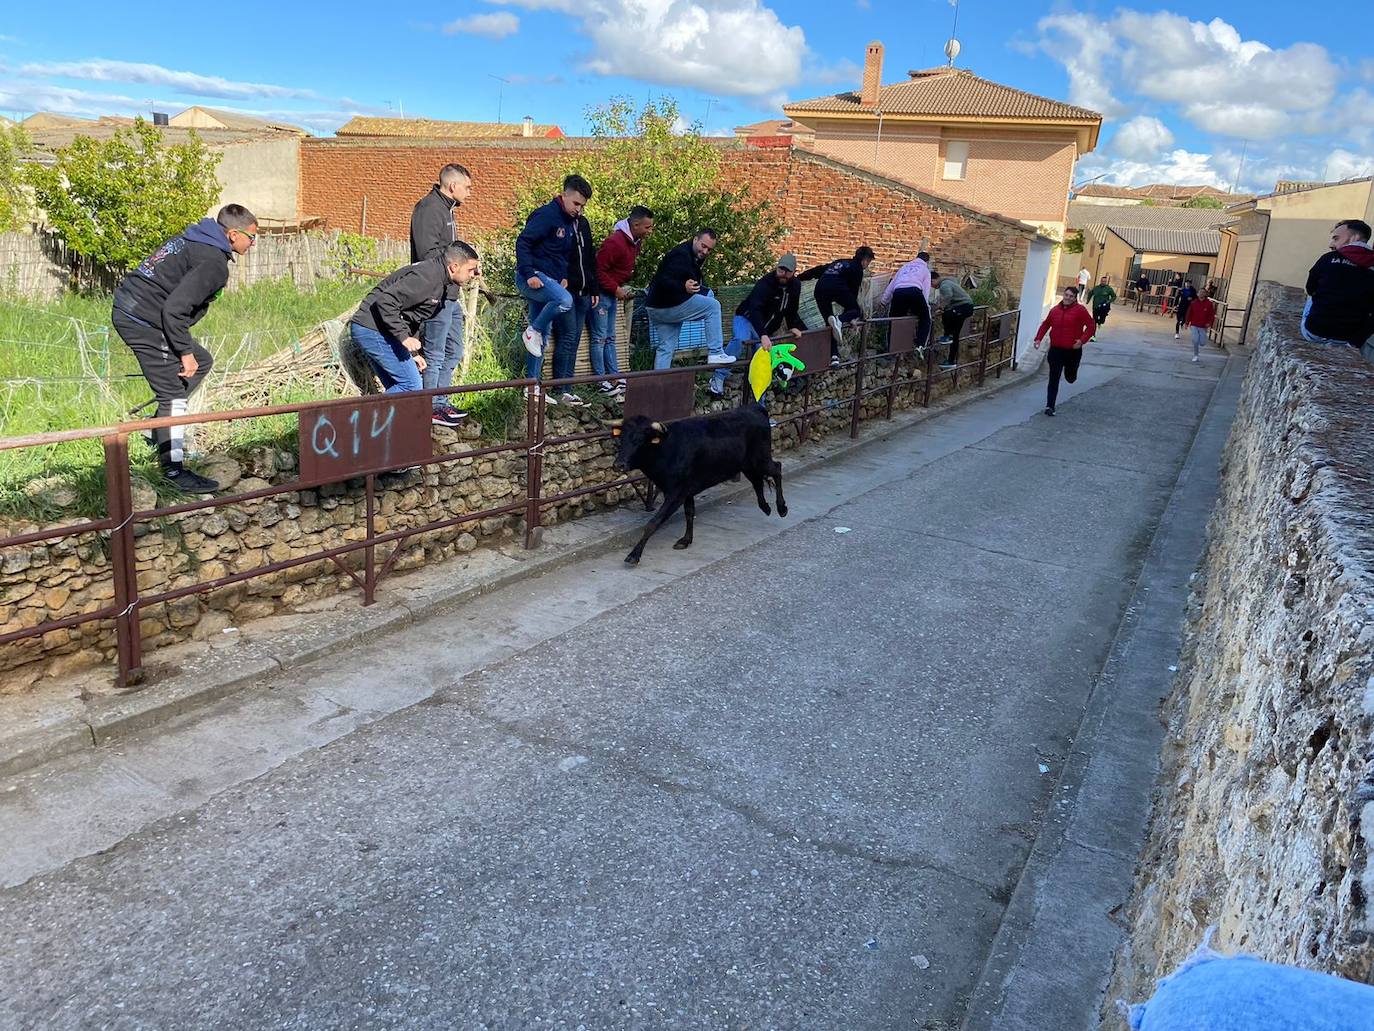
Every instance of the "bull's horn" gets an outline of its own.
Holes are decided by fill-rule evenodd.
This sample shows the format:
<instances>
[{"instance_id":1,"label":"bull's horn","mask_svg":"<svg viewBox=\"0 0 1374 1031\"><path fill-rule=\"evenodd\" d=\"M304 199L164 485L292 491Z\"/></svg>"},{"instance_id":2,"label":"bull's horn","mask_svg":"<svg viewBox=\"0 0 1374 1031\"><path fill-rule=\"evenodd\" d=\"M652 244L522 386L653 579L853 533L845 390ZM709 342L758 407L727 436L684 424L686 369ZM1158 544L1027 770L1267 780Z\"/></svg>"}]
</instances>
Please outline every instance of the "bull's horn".
<instances>
[{"instance_id":1,"label":"bull's horn","mask_svg":"<svg viewBox=\"0 0 1374 1031\"><path fill-rule=\"evenodd\" d=\"M657 422L652 423L652 430L659 435L666 435L667 430L665 425L661 422Z\"/></svg>"}]
</instances>

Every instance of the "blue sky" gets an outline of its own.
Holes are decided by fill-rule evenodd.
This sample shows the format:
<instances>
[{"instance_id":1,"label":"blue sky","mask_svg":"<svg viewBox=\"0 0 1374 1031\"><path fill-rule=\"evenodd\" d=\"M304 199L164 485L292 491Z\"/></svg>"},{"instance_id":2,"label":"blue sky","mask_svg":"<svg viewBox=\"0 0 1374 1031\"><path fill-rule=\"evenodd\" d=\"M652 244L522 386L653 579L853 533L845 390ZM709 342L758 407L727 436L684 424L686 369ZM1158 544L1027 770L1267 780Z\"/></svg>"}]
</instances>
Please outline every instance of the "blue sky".
<instances>
[{"instance_id":1,"label":"blue sky","mask_svg":"<svg viewBox=\"0 0 1374 1031\"><path fill-rule=\"evenodd\" d=\"M779 103L856 87L865 43L878 38L886 45L885 82L899 81L907 69L939 64L955 11L947 0L628 0L479 0L460 9L391 16L376 4L297 5L246 0L229 8L148 2L132 10L74 0L59 11L28 4L7 13L0 42L0 113L23 116L36 110L121 114L202 104L273 115L326 134L355 112L483 120L533 118L581 134L585 109L614 95L674 95L687 115L714 132L779 114ZM1106 114L1101 147L1081 162L1079 179L1102 175L1107 182L1171 181L1270 189L1276 177L1337 178L1374 172L1374 61L1366 44L1374 35L1372 0L1327 0L1320 21L1301 22L1291 2L1217 0L1202 14L1178 4L1135 2L1127 5L960 0L960 66L1009 85L1092 107Z\"/></svg>"}]
</instances>

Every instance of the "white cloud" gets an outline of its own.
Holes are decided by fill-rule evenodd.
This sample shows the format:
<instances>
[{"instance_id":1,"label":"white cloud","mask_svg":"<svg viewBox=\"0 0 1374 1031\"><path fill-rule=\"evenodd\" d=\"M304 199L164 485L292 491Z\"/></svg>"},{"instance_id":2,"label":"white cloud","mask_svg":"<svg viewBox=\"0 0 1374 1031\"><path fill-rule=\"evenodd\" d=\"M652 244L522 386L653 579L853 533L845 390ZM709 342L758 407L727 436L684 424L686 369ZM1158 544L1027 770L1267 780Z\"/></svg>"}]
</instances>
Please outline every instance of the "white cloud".
<instances>
[{"instance_id":1,"label":"white cloud","mask_svg":"<svg viewBox=\"0 0 1374 1031\"><path fill-rule=\"evenodd\" d=\"M1168 183L1186 185L1206 185L1229 190L1229 185L1217 167L1213 155L1193 152L1180 148L1160 155L1154 160L1128 160L1112 159L1098 153L1090 154L1079 162L1075 175L1077 180L1081 181L1105 174L1100 181L1120 186L1135 186L1156 183Z\"/></svg>"},{"instance_id":2,"label":"white cloud","mask_svg":"<svg viewBox=\"0 0 1374 1031\"><path fill-rule=\"evenodd\" d=\"M499 39L512 35L518 31L520 23L517 16L508 12L492 12L469 16L452 21L443 26L443 34L450 35L459 33L479 36L491 39Z\"/></svg>"},{"instance_id":3,"label":"white cloud","mask_svg":"<svg viewBox=\"0 0 1374 1031\"><path fill-rule=\"evenodd\" d=\"M833 63L809 63L804 75L805 81L822 85L843 85L858 89L862 83L863 67L851 59L842 59Z\"/></svg>"},{"instance_id":4,"label":"white cloud","mask_svg":"<svg viewBox=\"0 0 1374 1031\"><path fill-rule=\"evenodd\" d=\"M157 65L98 59L71 62L30 63L19 67L18 74L24 78L61 78L107 82L120 82L158 86L183 94L229 99L265 98L270 99L320 99L319 94L312 90L270 84L235 81L191 72L168 69Z\"/></svg>"},{"instance_id":5,"label":"white cloud","mask_svg":"<svg viewBox=\"0 0 1374 1031\"><path fill-rule=\"evenodd\" d=\"M1167 150L1174 142L1174 135L1162 121L1152 116L1141 115L1122 123L1117 130L1112 142L1112 150L1123 158L1131 160L1147 161Z\"/></svg>"},{"instance_id":6,"label":"white cloud","mask_svg":"<svg viewBox=\"0 0 1374 1031\"><path fill-rule=\"evenodd\" d=\"M1339 69L1323 47L1301 42L1277 50L1260 41L1243 39L1234 27L1218 18L1205 23L1167 12L1145 12L1123 9L1104 21L1081 13L1061 13L1040 20L1042 50L1063 63L1069 75L1072 100L1111 116L1123 113L1119 94L1132 93L1148 100L1177 105L1187 119L1208 132L1251 139L1273 138L1303 128L1336 97Z\"/></svg>"},{"instance_id":7,"label":"white cloud","mask_svg":"<svg viewBox=\"0 0 1374 1031\"><path fill-rule=\"evenodd\" d=\"M801 80L802 59L808 53L803 29L783 24L775 12L757 0L577 0L488 0L529 9L562 11L579 21L579 30L591 40L592 48L586 67L601 75L630 77L658 84L698 89L711 94L761 97L773 94ZM625 37L625 25L635 26L632 40Z\"/></svg>"},{"instance_id":8,"label":"white cloud","mask_svg":"<svg viewBox=\"0 0 1374 1031\"><path fill-rule=\"evenodd\" d=\"M139 99L117 94L99 93L35 82L14 80L0 80L0 110L21 113L45 111L81 117L94 117L104 114L128 115L149 111L148 99Z\"/></svg>"}]
</instances>

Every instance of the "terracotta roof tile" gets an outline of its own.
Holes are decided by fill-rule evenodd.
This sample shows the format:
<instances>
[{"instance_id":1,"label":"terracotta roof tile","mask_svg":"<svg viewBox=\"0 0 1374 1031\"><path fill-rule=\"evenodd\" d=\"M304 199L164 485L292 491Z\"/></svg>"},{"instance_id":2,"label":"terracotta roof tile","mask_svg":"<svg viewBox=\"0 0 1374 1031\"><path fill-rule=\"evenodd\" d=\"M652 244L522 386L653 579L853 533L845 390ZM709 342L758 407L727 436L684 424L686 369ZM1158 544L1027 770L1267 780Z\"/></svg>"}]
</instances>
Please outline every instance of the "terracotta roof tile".
<instances>
[{"instance_id":1,"label":"terracotta roof tile","mask_svg":"<svg viewBox=\"0 0 1374 1031\"><path fill-rule=\"evenodd\" d=\"M399 118L356 116L336 131L336 137L399 137L429 139L489 139L524 138L522 123L497 123L462 121L447 121L417 118ZM537 124L532 127L532 135L537 138L561 137L563 133L557 125Z\"/></svg>"},{"instance_id":2,"label":"terracotta roof tile","mask_svg":"<svg viewBox=\"0 0 1374 1031\"><path fill-rule=\"evenodd\" d=\"M1098 113L983 79L964 69L940 68L914 72L907 81L882 87L877 108L864 107L857 92L848 92L784 105L784 112L868 113L879 109L886 115L898 114L1053 119L1069 121L1100 121Z\"/></svg>"}]
</instances>

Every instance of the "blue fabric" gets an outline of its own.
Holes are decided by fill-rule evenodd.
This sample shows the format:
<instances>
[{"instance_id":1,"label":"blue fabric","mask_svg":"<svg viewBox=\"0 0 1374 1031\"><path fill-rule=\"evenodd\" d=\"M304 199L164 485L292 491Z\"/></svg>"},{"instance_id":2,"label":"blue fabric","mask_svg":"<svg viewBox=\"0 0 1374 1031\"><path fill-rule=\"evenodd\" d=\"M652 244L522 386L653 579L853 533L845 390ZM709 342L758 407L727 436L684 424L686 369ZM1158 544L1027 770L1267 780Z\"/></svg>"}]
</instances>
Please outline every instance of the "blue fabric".
<instances>
[{"instance_id":1,"label":"blue fabric","mask_svg":"<svg viewBox=\"0 0 1374 1031\"><path fill-rule=\"evenodd\" d=\"M547 275L541 271L532 274L538 277L544 286L538 289L530 288L525 278L520 278L516 280L517 291L530 302L529 309L529 324L545 337L557 316L572 309L572 296L567 289L561 286L558 278Z\"/></svg>"},{"instance_id":2,"label":"blue fabric","mask_svg":"<svg viewBox=\"0 0 1374 1031\"><path fill-rule=\"evenodd\" d=\"M435 317L423 323L421 331L422 352L427 365L421 377L425 389L451 386L454 372L462 359L464 342L464 314L461 304L456 300L447 300L441 307ZM439 409L450 403L451 397L435 394L432 398L434 408Z\"/></svg>"},{"instance_id":3,"label":"blue fabric","mask_svg":"<svg viewBox=\"0 0 1374 1031\"><path fill-rule=\"evenodd\" d=\"M582 333L592 307L592 297L585 295L579 295L572 298L572 306L568 311L559 313L554 323L555 343L553 358L553 379L571 378L575 373L576 357Z\"/></svg>"},{"instance_id":4,"label":"blue fabric","mask_svg":"<svg viewBox=\"0 0 1374 1031\"><path fill-rule=\"evenodd\" d=\"M1161 981L1152 999L1129 1009L1128 1022L1133 1031L1374 1031L1374 986L1300 968L1273 964L1248 956L1227 957L1216 953L1205 944L1175 972Z\"/></svg>"},{"instance_id":5,"label":"blue fabric","mask_svg":"<svg viewBox=\"0 0 1374 1031\"><path fill-rule=\"evenodd\" d=\"M398 341L373 329L350 322L349 327L351 338L366 355L387 393L414 391L421 389L422 383L420 372L409 351Z\"/></svg>"},{"instance_id":6,"label":"blue fabric","mask_svg":"<svg viewBox=\"0 0 1374 1031\"><path fill-rule=\"evenodd\" d=\"M560 199L556 197L530 214L516 242L516 265L515 278L518 286L534 275L546 275L556 282L567 279L569 259L572 253L574 220L563 208Z\"/></svg>"},{"instance_id":7,"label":"blue fabric","mask_svg":"<svg viewBox=\"0 0 1374 1031\"><path fill-rule=\"evenodd\" d=\"M211 245L221 250L227 254L232 253L232 247L225 231L214 218L207 217L200 220L186 229L182 235L187 241Z\"/></svg>"},{"instance_id":8,"label":"blue fabric","mask_svg":"<svg viewBox=\"0 0 1374 1031\"><path fill-rule=\"evenodd\" d=\"M735 315L732 322L732 339L724 348L725 352L737 358L752 357L753 348L748 345L758 342L759 336L748 317ZM726 367L713 374L711 382L711 391L721 393L729 373Z\"/></svg>"},{"instance_id":9,"label":"blue fabric","mask_svg":"<svg viewBox=\"0 0 1374 1031\"><path fill-rule=\"evenodd\" d=\"M590 315L590 327L591 339L590 362L594 375L609 375L619 373L618 362L615 345L615 325L617 306L617 299L613 293L603 293Z\"/></svg>"},{"instance_id":10,"label":"blue fabric","mask_svg":"<svg viewBox=\"0 0 1374 1031\"><path fill-rule=\"evenodd\" d=\"M655 351L655 369L669 368L677 347L683 322L698 320L702 321L709 355L723 353L723 335L721 325L721 305L715 297L700 293L671 308L646 308L648 317L655 327L658 339Z\"/></svg>"}]
</instances>

